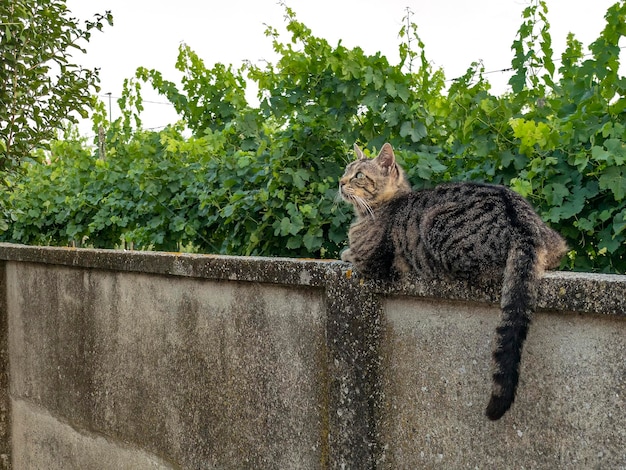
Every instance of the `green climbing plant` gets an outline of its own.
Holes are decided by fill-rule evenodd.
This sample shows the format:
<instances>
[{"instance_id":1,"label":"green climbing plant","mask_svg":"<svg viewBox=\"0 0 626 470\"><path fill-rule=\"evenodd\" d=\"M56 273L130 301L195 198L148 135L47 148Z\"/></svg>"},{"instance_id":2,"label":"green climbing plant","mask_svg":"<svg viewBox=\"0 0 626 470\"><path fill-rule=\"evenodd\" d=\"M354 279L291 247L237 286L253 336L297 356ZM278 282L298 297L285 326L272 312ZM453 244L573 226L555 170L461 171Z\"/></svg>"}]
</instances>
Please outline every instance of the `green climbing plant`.
<instances>
[{"instance_id":1,"label":"green climbing plant","mask_svg":"<svg viewBox=\"0 0 626 470\"><path fill-rule=\"evenodd\" d=\"M286 30L267 27L266 34L278 57L274 63L206 66L188 45L180 45L176 66L184 77L180 85L167 80L159 71L140 68L127 82L121 105L123 117L109 124L101 108L94 123L107 129L104 143L95 150L72 135L54 143L46 163L26 163L24 173L10 181L18 190L3 198L12 223L0 228L0 238L24 243L81 244L102 247L131 246L142 249L187 250L230 254L335 258L344 246L352 212L336 200L336 188L355 141L374 154L386 141L392 144L416 189L454 180L478 180L508 185L529 199L544 219L567 238L571 250L563 267L569 269L626 273L626 79L619 75L620 41L626 32L626 4L621 0L607 10L605 28L587 50L572 34L567 39L567 47L558 59L553 56L547 1L535 0L522 11L522 22L512 46L511 92L497 96L492 93L481 63L471 63L464 75L447 83L443 71L432 67L409 9L400 32L400 62L392 65L386 57L317 38L286 5ZM171 101L182 121L156 133L140 129L141 85L149 84ZM246 94L250 82L258 89L256 104L250 104Z\"/></svg>"}]
</instances>

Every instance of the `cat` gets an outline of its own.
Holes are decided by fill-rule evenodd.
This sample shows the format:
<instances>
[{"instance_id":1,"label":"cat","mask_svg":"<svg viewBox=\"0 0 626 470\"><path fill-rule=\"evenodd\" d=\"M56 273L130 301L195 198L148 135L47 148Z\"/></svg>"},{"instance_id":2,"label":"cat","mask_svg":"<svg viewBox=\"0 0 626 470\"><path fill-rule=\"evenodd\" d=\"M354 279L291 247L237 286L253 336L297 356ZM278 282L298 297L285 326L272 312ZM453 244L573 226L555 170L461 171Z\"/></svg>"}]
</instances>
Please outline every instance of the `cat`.
<instances>
[{"instance_id":1,"label":"cat","mask_svg":"<svg viewBox=\"0 0 626 470\"><path fill-rule=\"evenodd\" d=\"M403 170L397 163L391 144L385 143L376 158L367 158L355 143L354 148L357 159L348 164L339 184L340 198L353 205L357 217L349 229L349 248L341 254L342 260L351 263L365 278L394 279L403 273L411 272L428 279L494 279L502 283L501 298L502 319L496 331L497 341L493 354L495 366L491 396L486 409L486 416L491 420L499 420L513 404L518 383L522 349L537 301L539 280L544 270L556 268L567 249L564 239L545 224L522 196L503 186L470 182L444 184L431 189L413 191Z\"/></svg>"}]
</instances>

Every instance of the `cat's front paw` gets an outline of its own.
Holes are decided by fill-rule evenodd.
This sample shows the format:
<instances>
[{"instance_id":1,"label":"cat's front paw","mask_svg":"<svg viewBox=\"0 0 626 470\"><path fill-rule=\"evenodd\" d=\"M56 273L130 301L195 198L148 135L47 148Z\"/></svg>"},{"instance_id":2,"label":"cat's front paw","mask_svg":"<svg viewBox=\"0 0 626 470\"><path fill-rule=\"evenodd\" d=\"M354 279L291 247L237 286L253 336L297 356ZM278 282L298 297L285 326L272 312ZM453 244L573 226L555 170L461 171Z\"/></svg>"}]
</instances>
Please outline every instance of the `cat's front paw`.
<instances>
[{"instance_id":1,"label":"cat's front paw","mask_svg":"<svg viewBox=\"0 0 626 470\"><path fill-rule=\"evenodd\" d=\"M351 250L349 249L345 249L341 254L341 260L345 262L352 262L351 254Z\"/></svg>"}]
</instances>

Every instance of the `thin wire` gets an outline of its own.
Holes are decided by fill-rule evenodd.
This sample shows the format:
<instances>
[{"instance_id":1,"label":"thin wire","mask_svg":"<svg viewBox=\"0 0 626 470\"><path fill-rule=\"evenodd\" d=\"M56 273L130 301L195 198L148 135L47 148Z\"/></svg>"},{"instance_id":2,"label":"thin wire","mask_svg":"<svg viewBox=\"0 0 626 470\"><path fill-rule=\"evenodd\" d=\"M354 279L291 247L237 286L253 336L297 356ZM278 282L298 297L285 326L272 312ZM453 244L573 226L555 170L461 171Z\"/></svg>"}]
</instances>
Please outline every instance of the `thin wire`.
<instances>
[{"instance_id":1,"label":"thin wire","mask_svg":"<svg viewBox=\"0 0 626 470\"><path fill-rule=\"evenodd\" d=\"M146 100L142 100L142 103L165 105L174 106L174 104L170 102L162 102ZM107 94L103 95L96 95L101 98L107 97L108 99L109 95ZM122 98L121 97L117 96L111 96L111 98L118 99Z\"/></svg>"},{"instance_id":2,"label":"thin wire","mask_svg":"<svg viewBox=\"0 0 626 470\"><path fill-rule=\"evenodd\" d=\"M512 67L505 68L496 70L487 71L480 73L483 75L487 75L491 74L500 73L510 72L516 70ZM464 76L458 76L460 77L450 79L446 79L445 82L448 82L460 80ZM593 56L592 52L581 55L581 60L588 57ZM553 63L559 63L563 61L562 57L557 59L553 60ZM618 48L622 50L626 49L626 45Z\"/></svg>"}]
</instances>

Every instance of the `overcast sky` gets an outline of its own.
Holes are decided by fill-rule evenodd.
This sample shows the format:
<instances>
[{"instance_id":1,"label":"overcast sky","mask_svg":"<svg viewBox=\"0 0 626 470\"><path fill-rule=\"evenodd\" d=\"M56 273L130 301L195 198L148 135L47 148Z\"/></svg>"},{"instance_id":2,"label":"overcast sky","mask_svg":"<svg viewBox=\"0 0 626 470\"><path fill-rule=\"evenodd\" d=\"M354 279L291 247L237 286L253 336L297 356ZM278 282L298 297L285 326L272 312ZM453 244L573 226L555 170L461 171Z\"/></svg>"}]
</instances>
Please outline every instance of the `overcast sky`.
<instances>
[{"instance_id":1,"label":"overcast sky","mask_svg":"<svg viewBox=\"0 0 626 470\"><path fill-rule=\"evenodd\" d=\"M133 76L138 66L160 70L166 79L178 81L180 75L174 68L179 44L184 41L200 56L208 68L217 62L239 65L244 61L275 60L270 39L263 36L267 23L284 32L284 9L274 0L176 0L67 0L68 7L77 18L87 19L97 12L111 11L114 17L114 26L92 36L86 56L76 56L76 61L87 67L100 67L101 94L111 93L114 98L120 96L124 79ZM340 39L346 47L360 46L368 55L380 51L394 64L398 61L398 34L408 6L413 13L412 19L418 26L418 32L425 45L426 56L434 66L443 68L447 79L462 75L472 62L482 60L487 72L510 68L512 53L510 48L522 21L521 14L529 0L286 0L299 20L312 30L314 35L325 38L334 46ZM572 32L587 47L604 27L604 15L615 0L548 0L549 16L555 59L564 50L567 33ZM146 103L142 119L145 128L160 127L175 121L176 115L167 101L145 85L142 94L144 100L157 103ZM487 75L495 93L504 92L509 76L505 72ZM119 107L113 102L113 119L119 116Z\"/></svg>"}]
</instances>

